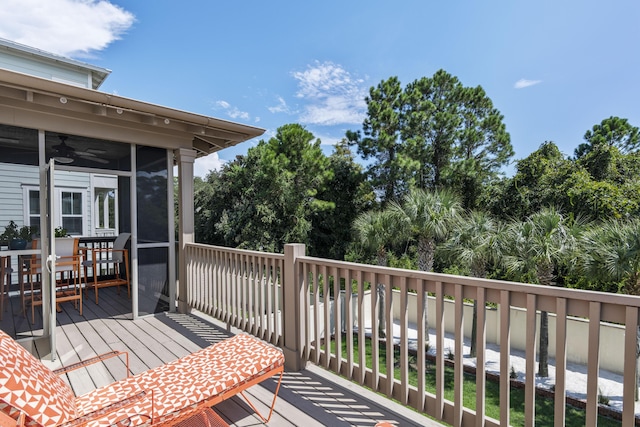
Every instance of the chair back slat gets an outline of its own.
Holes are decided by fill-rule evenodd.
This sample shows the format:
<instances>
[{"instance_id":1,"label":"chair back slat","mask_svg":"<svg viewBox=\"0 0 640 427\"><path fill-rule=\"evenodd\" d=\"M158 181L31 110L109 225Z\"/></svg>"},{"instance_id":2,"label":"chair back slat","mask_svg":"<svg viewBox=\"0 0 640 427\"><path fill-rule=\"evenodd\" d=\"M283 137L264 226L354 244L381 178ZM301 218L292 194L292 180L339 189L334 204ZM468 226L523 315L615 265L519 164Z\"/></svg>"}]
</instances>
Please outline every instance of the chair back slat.
<instances>
[{"instance_id":1,"label":"chair back slat","mask_svg":"<svg viewBox=\"0 0 640 427\"><path fill-rule=\"evenodd\" d=\"M112 260L119 263L123 262L123 253L128 240L129 240L131 233L120 233L115 240L113 246L114 251L113 253Z\"/></svg>"}]
</instances>

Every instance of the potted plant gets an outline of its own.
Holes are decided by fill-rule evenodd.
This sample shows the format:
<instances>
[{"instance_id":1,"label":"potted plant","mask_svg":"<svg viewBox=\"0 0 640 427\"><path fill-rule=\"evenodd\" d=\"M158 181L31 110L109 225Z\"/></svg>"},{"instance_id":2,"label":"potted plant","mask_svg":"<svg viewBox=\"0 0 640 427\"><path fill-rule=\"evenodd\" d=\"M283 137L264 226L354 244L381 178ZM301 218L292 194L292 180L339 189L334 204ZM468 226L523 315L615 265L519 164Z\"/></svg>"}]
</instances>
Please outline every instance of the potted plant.
<instances>
[{"instance_id":1,"label":"potted plant","mask_svg":"<svg viewBox=\"0 0 640 427\"><path fill-rule=\"evenodd\" d=\"M10 250L26 249L28 242L32 240L32 235L38 231L36 227L25 226L18 228L17 224L12 220L11 220L0 237L0 241L6 242L6 244Z\"/></svg>"}]
</instances>

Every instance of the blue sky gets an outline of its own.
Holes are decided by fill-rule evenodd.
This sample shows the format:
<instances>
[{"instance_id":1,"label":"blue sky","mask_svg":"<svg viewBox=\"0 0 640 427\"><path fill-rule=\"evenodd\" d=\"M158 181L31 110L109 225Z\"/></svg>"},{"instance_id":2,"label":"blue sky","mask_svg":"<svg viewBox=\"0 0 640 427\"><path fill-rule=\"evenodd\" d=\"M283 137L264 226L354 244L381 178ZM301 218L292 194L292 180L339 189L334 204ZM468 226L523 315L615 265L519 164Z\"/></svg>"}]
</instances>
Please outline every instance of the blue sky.
<instances>
[{"instance_id":1,"label":"blue sky","mask_svg":"<svg viewBox=\"0 0 640 427\"><path fill-rule=\"evenodd\" d=\"M270 138L281 124L301 123L326 145L327 154L347 130L361 130L367 89L392 76L398 76L403 85L442 69L458 77L465 86L481 85L501 112L516 153L514 159L524 158L547 140L554 141L566 155L571 155L589 128L611 115L625 118L640 127L640 3L636 0L524 1L502 0L433 2L422 0L390 1L326 0L322 2L237 0L232 1L118 0L0 0L0 37L64 55L113 70L100 90L144 101L266 128L262 139ZM242 153L258 141L251 141L198 161L197 170L199 176Z\"/></svg>"}]
</instances>

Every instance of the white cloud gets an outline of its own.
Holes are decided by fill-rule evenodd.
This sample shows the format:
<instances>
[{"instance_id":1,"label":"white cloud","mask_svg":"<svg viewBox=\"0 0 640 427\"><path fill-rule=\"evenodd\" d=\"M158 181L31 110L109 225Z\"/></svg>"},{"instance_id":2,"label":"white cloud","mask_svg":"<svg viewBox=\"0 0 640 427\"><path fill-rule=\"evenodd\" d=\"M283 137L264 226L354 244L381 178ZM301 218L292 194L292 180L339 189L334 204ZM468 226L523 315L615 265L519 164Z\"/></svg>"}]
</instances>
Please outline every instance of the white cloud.
<instances>
[{"instance_id":1,"label":"white cloud","mask_svg":"<svg viewBox=\"0 0 640 427\"><path fill-rule=\"evenodd\" d=\"M133 14L106 0L0 0L0 37L22 44L65 56L76 56L87 55L94 51L105 49L109 44L118 39L133 25L135 18Z\"/></svg>"},{"instance_id":2,"label":"white cloud","mask_svg":"<svg viewBox=\"0 0 640 427\"><path fill-rule=\"evenodd\" d=\"M330 62L316 63L308 66L306 70L292 73L293 77L298 81L298 91L295 95L307 103L300 117L301 122L310 124L323 125L353 124L362 122L366 106L364 99L367 94L367 90L363 79L355 78L340 65Z\"/></svg>"},{"instance_id":3,"label":"white cloud","mask_svg":"<svg viewBox=\"0 0 640 427\"><path fill-rule=\"evenodd\" d=\"M236 107L231 106L229 103L223 100L215 101L215 105L219 108L223 109L229 117L234 119L249 120L250 116L248 112L241 111Z\"/></svg>"},{"instance_id":4,"label":"white cloud","mask_svg":"<svg viewBox=\"0 0 640 427\"><path fill-rule=\"evenodd\" d=\"M315 137L321 140L321 145L326 146L334 146L338 144L338 142L340 142L342 138L337 138L333 136L325 135L315 135Z\"/></svg>"},{"instance_id":5,"label":"white cloud","mask_svg":"<svg viewBox=\"0 0 640 427\"><path fill-rule=\"evenodd\" d=\"M272 113L285 113L289 114L291 112L285 100L280 96L279 96L277 100L278 101L277 105L270 107L268 107L268 110Z\"/></svg>"},{"instance_id":6,"label":"white cloud","mask_svg":"<svg viewBox=\"0 0 640 427\"><path fill-rule=\"evenodd\" d=\"M519 89L520 89L536 85L542 82L541 80L532 80L524 79L524 78L519 80L514 84L514 88Z\"/></svg>"},{"instance_id":7,"label":"white cloud","mask_svg":"<svg viewBox=\"0 0 640 427\"><path fill-rule=\"evenodd\" d=\"M218 153L213 153L204 157L196 158L194 166L194 176L197 176L203 178L212 170L220 170L226 162L218 157Z\"/></svg>"}]
</instances>

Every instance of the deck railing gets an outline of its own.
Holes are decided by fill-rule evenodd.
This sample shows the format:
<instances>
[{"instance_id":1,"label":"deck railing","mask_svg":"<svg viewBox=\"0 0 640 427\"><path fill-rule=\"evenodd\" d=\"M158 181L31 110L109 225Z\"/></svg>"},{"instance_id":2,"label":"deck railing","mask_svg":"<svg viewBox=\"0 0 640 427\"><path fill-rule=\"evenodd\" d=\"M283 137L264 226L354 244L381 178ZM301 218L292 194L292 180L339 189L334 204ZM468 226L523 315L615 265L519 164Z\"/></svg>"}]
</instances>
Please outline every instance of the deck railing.
<instances>
[{"instance_id":1,"label":"deck railing","mask_svg":"<svg viewBox=\"0 0 640 427\"><path fill-rule=\"evenodd\" d=\"M188 285L187 301L190 306L225 322L229 325L252 334L276 345L282 345L282 297L280 291L284 256L280 254L273 254L251 251L243 251L197 244L189 244L186 248L186 257Z\"/></svg>"},{"instance_id":2,"label":"deck railing","mask_svg":"<svg viewBox=\"0 0 640 427\"><path fill-rule=\"evenodd\" d=\"M524 329L516 332L526 334L526 379L536 378L540 311L556 316L548 335L555 345L554 425L565 424L567 378L567 319L572 316L588 321L586 367L586 425L595 427L598 413L601 326L604 321L622 326L625 338L617 351L623 352L623 394L622 425L631 426L635 424L636 358L640 298L629 296L388 268L308 257L304 253L304 245L287 245L284 255L245 251L187 243L186 250L189 305L283 347L289 369L298 369L307 362L315 363L453 426L489 426L510 425L511 356L512 308L525 309ZM486 322L488 310L497 310L499 326L499 355L500 420L485 415L486 384ZM463 408L464 348L466 303L477 300L476 409ZM535 425L536 381L529 380L525 382L525 425ZM445 365L453 365L454 399L445 399ZM445 318L454 318L450 331L454 339L454 348L445 348ZM425 378L428 366L435 379L435 390L428 391ZM425 325L428 317L435 319L427 325L433 336L429 340ZM379 319L386 319L382 334L378 332ZM428 353L417 349L429 349L436 361L428 361ZM370 342L371 360L366 357L366 341Z\"/></svg>"}]
</instances>

